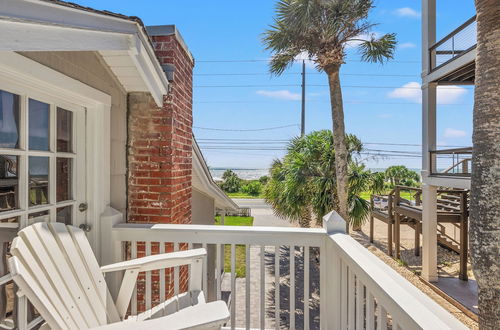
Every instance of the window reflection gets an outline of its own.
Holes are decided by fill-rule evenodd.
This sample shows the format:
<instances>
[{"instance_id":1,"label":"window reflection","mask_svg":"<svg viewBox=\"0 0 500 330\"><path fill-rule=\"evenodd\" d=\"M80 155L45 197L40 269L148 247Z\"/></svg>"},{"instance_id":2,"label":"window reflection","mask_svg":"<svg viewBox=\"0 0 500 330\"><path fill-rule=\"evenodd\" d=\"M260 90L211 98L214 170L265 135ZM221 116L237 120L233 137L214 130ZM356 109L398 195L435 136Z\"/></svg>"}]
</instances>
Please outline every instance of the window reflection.
<instances>
[{"instance_id":1,"label":"window reflection","mask_svg":"<svg viewBox=\"0 0 500 330\"><path fill-rule=\"evenodd\" d=\"M45 103L31 99L29 101L29 150L38 150L49 151L49 127L50 109L49 104Z\"/></svg>"},{"instance_id":2,"label":"window reflection","mask_svg":"<svg viewBox=\"0 0 500 330\"><path fill-rule=\"evenodd\" d=\"M39 212L31 213L28 215L28 225L30 225L39 222L49 222L50 220L50 218L49 211L43 211Z\"/></svg>"},{"instance_id":3,"label":"window reflection","mask_svg":"<svg viewBox=\"0 0 500 330\"><path fill-rule=\"evenodd\" d=\"M66 201L72 199L72 191L71 193L72 187L71 177L72 171L72 159L66 158L59 158L58 156L56 163L56 188L57 202Z\"/></svg>"},{"instance_id":4,"label":"window reflection","mask_svg":"<svg viewBox=\"0 0 500 330\"><path fill-rule=\"evenodd\" d=\"M71 225L72 223L72 206L65 206L67 207L63 207L57 208L56 219L57 222L65 223L67 225Z\"/></svg>"},{"instance_id":5,"label":"window reflection","mask_svg":"<svg viewBox=\"0 0 500 330\"><path fill-rule=\"evenodd\" d=\"M73 119L73 114L71 111L65 110L61 108L57 108L57 152L72 152L72 141Z\"/></svg>"},{"instance_id":6,"label":"window reflection","mask_svg":"<svg viewBox=\"0 0 500 330\"><path fill-rule=\"evenodd\" d=\"M0 148L19 148L19 112L20 114L19 105L19 96L5 91L0 90Z\"/></svg>"},{"instance_id":7,"label":"window reflection","mask_svg":"<svg viewBox=\"0 0 500 330\"><path fill-rule=\"evenodd\" d=\"M18 208L18 189L19 185L18 170L18 157L10 155L0 155L0 212L6 211Z\"/></svg>"},{"instance_id":8,"label":"window reflection","mask_svg":"<svg viewBox=\"0 0 500 330\"><path fill-rule=\"evenodd\" d=\"M49 158L45 157L29 156L29 202L30 206L46 204L49 202L49 191L48 187L49 171Z\"/></svg>"}]
</instances>

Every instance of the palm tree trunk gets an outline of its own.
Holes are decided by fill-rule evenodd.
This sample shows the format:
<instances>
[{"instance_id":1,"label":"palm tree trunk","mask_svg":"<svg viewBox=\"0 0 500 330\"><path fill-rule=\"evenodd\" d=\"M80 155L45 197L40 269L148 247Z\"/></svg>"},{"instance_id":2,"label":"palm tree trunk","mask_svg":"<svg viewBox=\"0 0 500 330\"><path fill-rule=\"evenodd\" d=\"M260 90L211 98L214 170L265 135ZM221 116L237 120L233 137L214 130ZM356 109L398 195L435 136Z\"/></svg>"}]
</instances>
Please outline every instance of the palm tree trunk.
<instances>
[{"instance_id":1,"label":"palm tree trunk","mask_svg":"<svg viewBox=\"0 0 500 330\"><path fill-rule=\"evenodd\" d=\"M500 329L500 261L498 257L500 242L500 199L498 195L500 188L500 110L498 106L500 102L499 90L500 86L500 31L500 11L498 0L476 0L477 20L477 50L475 84L475 96L473 120L473 144L470 217L470 229L471 257L474 274L478 283L479 291L479 325L481 329Z\"/></svg>"},{"instance_id":2,"label":"palm tree trunk","mask_svg":"<svg viewBox=\"0 0 500 330\"><path fill-rule=\"evenodd\" d=\"M309 207L305 207L302 212L299 222L300 227L305 228L310 228L311 218L311 211Z\"/></svg>"},{"instance_id":3,"label":"palm tree trunk","mask_svg":"<svg viewBox=\"0 0 500 330\"><path fill-rule=\"evenodd\" d=\"M347 222L349 218L348 215L348 155L345 137L344 115L342 94L339 75L340 65L331 65L324 68L328 76L330 92L332 118L333 124L333 141L335 152L336 180L339 208L338 212ZM347 232L349 229L349 224L347 224Z\"/></svg>"}]
</instances>

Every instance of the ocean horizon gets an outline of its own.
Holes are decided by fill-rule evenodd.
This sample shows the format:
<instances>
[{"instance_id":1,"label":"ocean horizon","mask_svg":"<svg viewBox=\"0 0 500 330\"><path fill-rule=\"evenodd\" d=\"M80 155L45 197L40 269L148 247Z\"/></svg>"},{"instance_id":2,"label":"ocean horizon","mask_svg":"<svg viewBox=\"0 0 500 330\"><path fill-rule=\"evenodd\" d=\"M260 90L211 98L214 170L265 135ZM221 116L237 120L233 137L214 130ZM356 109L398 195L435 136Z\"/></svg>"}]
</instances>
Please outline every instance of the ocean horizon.
<instances>
[{"instance_id":1,"label":"ocean horizon","mask_svg":"<svg viewBox=\"0 0 500 330\"><path fill-rule=\"evenodd\" d=\"M214 167L209 169L212 176L215 181L222 181L222 176L225 171L229 169L236 173L239 178L245 180L256 180L263 176L269 176L269 169L247 168L241 168L219 167ZM368 168L374 172L383 172L387 168ZM409 168L419 173L420 173L421 169L413 168Z\"/></svg>"}]
</instances>

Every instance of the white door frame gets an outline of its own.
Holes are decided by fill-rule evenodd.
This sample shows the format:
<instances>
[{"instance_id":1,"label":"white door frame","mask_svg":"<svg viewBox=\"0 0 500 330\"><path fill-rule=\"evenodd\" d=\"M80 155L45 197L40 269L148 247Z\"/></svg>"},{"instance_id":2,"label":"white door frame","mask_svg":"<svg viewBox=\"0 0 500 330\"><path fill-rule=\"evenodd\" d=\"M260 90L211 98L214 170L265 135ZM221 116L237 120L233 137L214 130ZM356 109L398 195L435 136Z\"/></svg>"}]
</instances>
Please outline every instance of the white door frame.
<instances>
[{"instance_id":1,"label":"white door frame","mask_svg":"<svg viewBox=\"0 0 500 330\"><path fill-rule=\"evenodd\" d=\"M67 104L74 107L82 107L86 109L86 191L88 207L87 211L87 224L91 226L91 230L87 235L96 255L100 254L100 217L110 202L110 124L111 96L39 63L14 52L1 52L0 54L0 79L7 82L16 88L20 88L31 94L45 96L63 105Z\"/></svg>"}]
</instances>

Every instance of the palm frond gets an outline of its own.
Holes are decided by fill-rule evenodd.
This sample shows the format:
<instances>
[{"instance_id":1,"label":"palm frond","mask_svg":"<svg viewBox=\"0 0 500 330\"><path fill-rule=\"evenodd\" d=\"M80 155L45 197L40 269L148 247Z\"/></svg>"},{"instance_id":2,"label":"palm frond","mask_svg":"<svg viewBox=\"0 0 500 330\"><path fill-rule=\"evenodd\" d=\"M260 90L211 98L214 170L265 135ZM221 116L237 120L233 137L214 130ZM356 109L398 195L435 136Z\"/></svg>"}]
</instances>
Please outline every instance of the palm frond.
<instances>
[{"instance_id":1,"label":"palm frond","mask_svg":"<svg viewBox=\"0 0 500 330\"><path fill-rule=\"evenodd\" d=\"M361 59L363 61L375 63L383 63L388 60L393 58L397 42L395 33L390 33L378 38L372 34L369 40L365 40L359 45L359 49L362 56Z\"/></svg>"}]
</instances>

